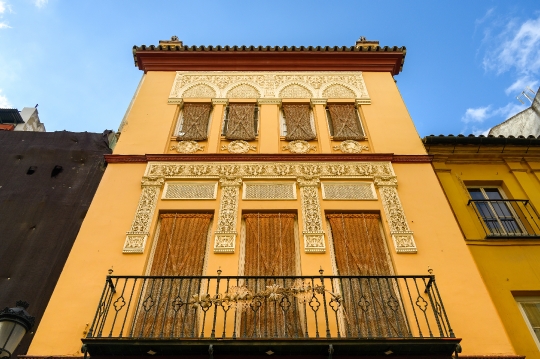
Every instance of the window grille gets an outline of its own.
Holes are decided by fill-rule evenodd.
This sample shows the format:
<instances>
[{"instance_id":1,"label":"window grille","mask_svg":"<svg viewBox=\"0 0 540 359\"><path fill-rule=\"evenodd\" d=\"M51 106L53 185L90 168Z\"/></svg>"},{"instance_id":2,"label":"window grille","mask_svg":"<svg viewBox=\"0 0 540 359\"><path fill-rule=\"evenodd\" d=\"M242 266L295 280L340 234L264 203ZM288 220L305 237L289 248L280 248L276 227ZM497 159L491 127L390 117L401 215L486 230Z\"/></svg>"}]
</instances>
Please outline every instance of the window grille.
<instances>
[{"instance_id":1,"label":"window grille","mask_svg":"<svg viewBox=\"0 0 540 359\"><path fill-rule=\"evenodd\" d=\"M227 105L225 109L224 114L222 130L221 135L224 136L226 135L229 118L230 105ZM255 135L258 135L259 123L259 106L255 106L254 108L253 123Z\"/></svg>"},{"instance_id":2,"label":"window grille","mask_svg":"<svg viewBox=\"0 0 540 359\"><path fill-rule=\"evenodd\" d=\"M354 112L355 116L355 120L354 123L357 127L359 133L355 137L357 138L341 138L338 140L344 140L351 139L355 140L362 139L359 137L365 137L365 131L364 131L361 119L357 109L355 109ZM335 133L337 129L334 129L334 121L332 121L332 116L329 108L328 105L325 109L326 112L327 122L329 130L331 136L335 136L337 134Z\"/></svg>"}]
</instances>

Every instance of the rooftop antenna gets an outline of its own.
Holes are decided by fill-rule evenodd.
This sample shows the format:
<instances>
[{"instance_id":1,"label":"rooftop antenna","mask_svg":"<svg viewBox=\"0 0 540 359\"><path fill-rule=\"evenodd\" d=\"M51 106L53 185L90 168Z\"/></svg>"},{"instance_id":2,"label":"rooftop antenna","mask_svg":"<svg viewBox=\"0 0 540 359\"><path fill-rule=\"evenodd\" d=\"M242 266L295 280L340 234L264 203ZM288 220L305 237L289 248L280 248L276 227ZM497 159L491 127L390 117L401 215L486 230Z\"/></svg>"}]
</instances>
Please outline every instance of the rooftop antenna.
<instances>
[{"instance_id":1,"label":"rooftop antenna","mask_svg":"<svg viewBox=\"0 0 540 359\"><path fill-rule=\"evenodd\" d=\"M526 89L521 92L516 98L523 104L525 104L524 99L522 98L526 98L532 105L533 99L531 96L530 98L529 92L531 93L534 98L535 92L534 94L534 92L531 88L527 86Z\"/></svg>"}]
</instances>

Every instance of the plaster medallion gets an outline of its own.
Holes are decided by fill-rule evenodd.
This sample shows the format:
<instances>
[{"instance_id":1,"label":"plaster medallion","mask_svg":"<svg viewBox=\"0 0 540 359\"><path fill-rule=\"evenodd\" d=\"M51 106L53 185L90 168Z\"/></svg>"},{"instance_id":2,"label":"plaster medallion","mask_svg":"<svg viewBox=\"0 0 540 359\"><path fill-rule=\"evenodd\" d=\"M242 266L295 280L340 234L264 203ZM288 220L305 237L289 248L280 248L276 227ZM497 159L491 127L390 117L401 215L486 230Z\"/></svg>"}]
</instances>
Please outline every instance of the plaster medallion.
<instances>
[{"instance_id":1,"label":"plaster medallion","mask_svg":"<svg viewBox=\"0 0 540 359\"><path fill-rule=\"evenodd\" d=\"M171 150L175 150L179 153L187 153L185 154L191 153L195 153L198 151L202 151L204 150L204 146L200 146L196 141L181 141L176 145L171 147Z\"/></svg>"},{"instance_id":2,"label":"plaster medallion","mask_svg":"<svg viewBox=\"0 0 540 359\"><path fill-rule=\"evenodd\" d=\"M309 144L307 141L303 140L296 140L289 142L285 147L284 145L282 149L285 151L289 150L288 151L292 153L301 154L309 153L311 151L316 151L316 147Z\"/></svg>"},{"instance_id":3,"label":"plaster medallion","mask_svg":"<svg viewBox=\"0 0 540 359\"><path fill-rule=\"evenodd\" d=\"M341 152L346 153L360 153L364 150L370 149L366 146L362 145L358 142L353 140L346 140L337 145L332 148L336 151L340 150Z\"/></svg>"},{"instance_id":4,"label":"plaster medallion","mask_svg":"<svg viewBox=\"0 0 540 359\"><path fill-rule=\"evenodd\" d=\"M251 150L252 151L256 151L256 146L250 145L247 141L241 140L236 140L231 142L226 146L224 144L221 148L222 151L227 149L229 153L241 154L246 153L247 153Z\"/></svg>"}]
</instances>

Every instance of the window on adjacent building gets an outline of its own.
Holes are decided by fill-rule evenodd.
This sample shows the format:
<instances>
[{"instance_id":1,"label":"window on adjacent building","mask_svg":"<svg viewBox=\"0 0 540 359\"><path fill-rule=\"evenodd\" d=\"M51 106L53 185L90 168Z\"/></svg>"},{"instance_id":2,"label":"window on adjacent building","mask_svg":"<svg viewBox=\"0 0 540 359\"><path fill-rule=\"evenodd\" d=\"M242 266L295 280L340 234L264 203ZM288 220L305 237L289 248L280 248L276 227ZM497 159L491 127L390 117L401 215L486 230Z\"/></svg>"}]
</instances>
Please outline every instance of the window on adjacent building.
<instances>
[{"instance_id":1,"label":"window on adjacent building","mask_svg":"<svg viewBox=\"0 0 540 359\"><path fill-rule=\"evenodd\" d=\"M229 104L225 110L222 132L223 136L230 140L241 140L250 141L255 139L258 133L259 113L259 107L255 104Z\"/></svg>"},{"instance_id":2,"label":"window on adjacent building","mask_svg":"<svg viewBox=\"0 0 540 359\"><path fill-rule=\"evenodd\" d=\"M284 138L289 141L300 140L312 140L316 138L316 133L310 104L283 104L281 111L281 135L286 137Z\"/></svg>"},{"instance_id":3,"label":"window on adjacent building","mask_svg":"<svg viewBox=\"0 0 540 359\"><path fill-rule=\"evenodd\" d=\"M365 133L362 127L361 120L355 105L353 104L328 104L326 109L327 121L329 126L330 134L334 140L340 141L347 140L363 140L365 137Z\"/></svg>"},{"instance_id":4,"label":"window on adjacent building","mask_svg":"<svg viewBox=\"0 0 540 359\"><path fill-rule=\"evenodd\" d=\"M523 297L515 297L516 300L519 306L519 308L532 335L538 347L540 348L540 296L525 296Z\"/></svg>"},{"instance_id":5,"label":"window on adjacent building","mask_svg":"<svg viewBox=\"0 0 540 359\"><path fill-rule=\"evenodd\" d=\"M520 210L518 206L518 202L506 199L501 189L496 187L478 187L467 189L471 197L471 201L474 205L477 213L483 222L488 236L519 236L528 234L517 214Z\"/></svg>"},{"instance_id":6,"label":"window on adjacent building","mask_svg":"<svg viewBox=\"0 0 540 359\"><path fill-rule=\"evenodd\" d=\"M204 103L186 103L180 112L175 133L178 138L182 140L192 140L199 141L207 139L210 119L210 115L212 110L212 105Z\"/></svg>"}]
</instances>

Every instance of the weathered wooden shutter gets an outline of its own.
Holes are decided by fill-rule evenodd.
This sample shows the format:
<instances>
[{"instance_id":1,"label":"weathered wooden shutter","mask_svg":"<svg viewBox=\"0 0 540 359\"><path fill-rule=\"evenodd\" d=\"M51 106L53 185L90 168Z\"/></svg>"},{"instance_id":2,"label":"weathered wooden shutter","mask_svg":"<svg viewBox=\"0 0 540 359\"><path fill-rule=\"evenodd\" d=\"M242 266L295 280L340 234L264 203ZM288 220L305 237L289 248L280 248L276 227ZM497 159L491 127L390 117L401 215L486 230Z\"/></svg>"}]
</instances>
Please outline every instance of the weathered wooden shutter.
<instances>
[{"instance_id":1,"label":"weathered wooden shutter","mask_svg":"<svg viewBox=\"0 0 540 359\"><path fill-rule=\"evenodd\" d=\"M201 279L196 277L202 276L207 244L209 226L212 218L212 214L161 214L160 232L151 265L150 276L194 276L194 278L162 278L146 279L142 285L142 299L138 306L134 335L145 337L190 337L197 332L197 313L195 308L188 304L193 297L199 295L201 290Z\"/></svg>"},{"instance_id":2,"label":"weathered wooden shutter","mask_svg":"<svg viewBox=\"0 0 540 359\"><path fill-rule=\"evenodd\" d=\"M343 300L342 304L344 321L347 330L352 336L395 337L408 336L408 328L403 313L397 283L393 279L376 277L393 275L391 264L380 229L380 216L376 214L330 214L326 216L330 223L332 233L336 264L339 276L374 276L370 278L341 278L340 283Z\"/></svg>"},{"instance_id":3,"label":"weathered wooden shutter","mask_svg":"<svg viewBox=\"0 0 540 359\"><path fill-rule=\"evenodd\" d=\"M182 140L190 140L199 141L206 140L208 136L208 126L210 113L212 109L212 104L185 103L182 111L183 121L181 133L184 133L178 135L178 138Z\"/></svg>"},{"instance_id":4,"label":"weathered wooden shutter","mask_svg":"<svg viewBox=\"0 0 540 359\"><path fill-rule=\"evenodd\" d=\"M255 114L255 104L229 104L227 126L225 134L225 137L230 140L241 140L250 141L256 138L254 118Z\"/></svg>"},{"instance_id":5,"label":"weathered wooden shutter","mask_svg":"<svg viewBox=\"0 0 540 359\"><path fill-rule=\"evenodd\" d=\"M268 214L255 213L244 215L246 232L244 274L246 276L296 276L296 258L294 226L296 214L286 213L276 213ZM267 296L256 300L260 301L260 306L256 305L246 309L242 316L240 330L240 336L253 337L297 337L302 336L298 306L295 298L288 298L289 301L273 300ZM253 293L261 293L267 291L273 285L277 285L283 288L294 286L294 279L248 278L245 283L247 288ZM284 308L283 304L291 304Z\"/></svg>"},{"instance_id":6,"label":"weathered wooden shutter","mask_svg":"<svg viewBox=\"0 0 540 359\"><path fill-rule=\"evenodd\" d=\"M287 128L287 134L285 139L289 141L298 140L313 140L316 136L312 128L310 114L311 109L309 104L283 104L282 108Z\"/></svg>"},{"instance_id":7,"label":"weathered wooden shutter","mask_svg":"<svg viewBox=\"0 0 540 359\"><path fill-rule=\"evenodd\" d=\"M333 130L333 139L338 141L347 140L361 140L365 138L361 128L357 114L356 107L352 104L329 104L328 107Z\"/></svg>"}]
</instances>

